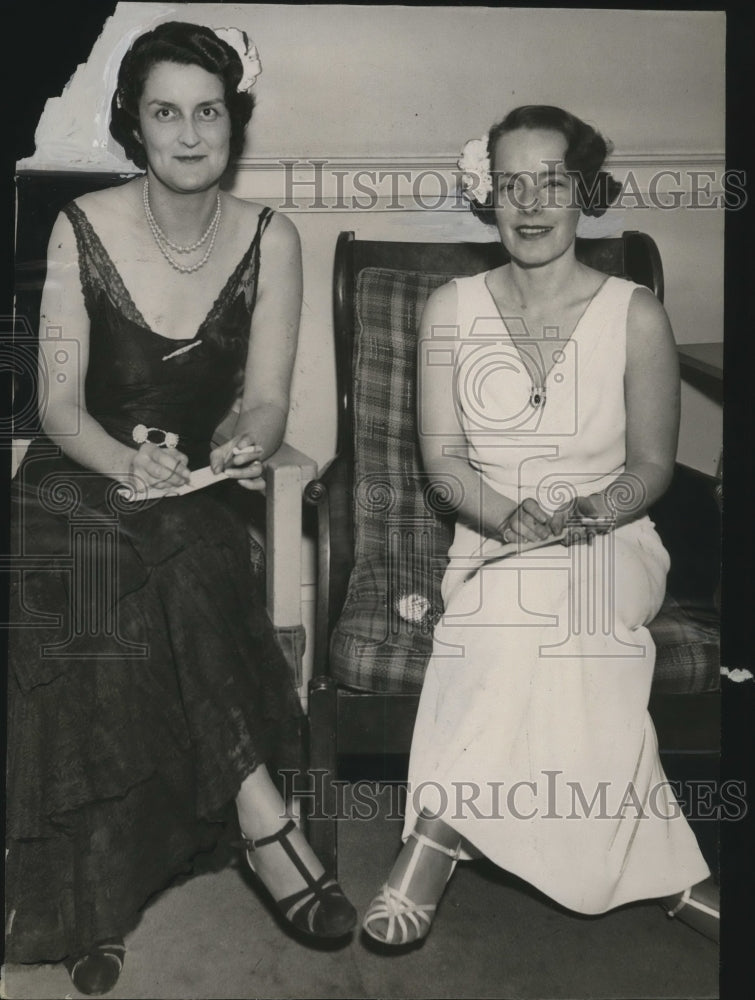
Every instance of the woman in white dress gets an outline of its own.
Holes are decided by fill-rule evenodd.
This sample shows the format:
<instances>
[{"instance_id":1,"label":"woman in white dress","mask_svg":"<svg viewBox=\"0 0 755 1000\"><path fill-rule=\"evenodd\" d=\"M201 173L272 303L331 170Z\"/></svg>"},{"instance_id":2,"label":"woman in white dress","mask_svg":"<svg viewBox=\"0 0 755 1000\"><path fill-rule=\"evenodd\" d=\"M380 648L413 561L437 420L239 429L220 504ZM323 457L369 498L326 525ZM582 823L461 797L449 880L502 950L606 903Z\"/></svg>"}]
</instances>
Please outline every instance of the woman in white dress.
<instances>
[{"instance_id":1,"label":"woman in white dress","mask_svg":"<svg viewBox=\"0 0 755 1000\"><path fill-rule=\"evenodd\" d=\"M621 186L603 169L607 144L594 129L559 107L529 106L516 109L492 129L470 192L494 221L511 262L484 274L452 281L431 294L421 323L419 378L421 444L426 470L440 482L456 487L457 527L443 586L445 614L437 626L416 722L410 762L404 848L363 920L366 932L381 942L401 946L424 938L457 860L483 855L578 913L596 914L633 900L662 897L671 911L711 936L717 936L717 888L663 772L648 704L655 650L646 626L661 608L669 559L646 511L667 489L674 465L679 417L679 380L673 336L664 309L648 289L584 266L574 255L579 212L600 216L617 197Z\"/></svg>"}]
</instances>

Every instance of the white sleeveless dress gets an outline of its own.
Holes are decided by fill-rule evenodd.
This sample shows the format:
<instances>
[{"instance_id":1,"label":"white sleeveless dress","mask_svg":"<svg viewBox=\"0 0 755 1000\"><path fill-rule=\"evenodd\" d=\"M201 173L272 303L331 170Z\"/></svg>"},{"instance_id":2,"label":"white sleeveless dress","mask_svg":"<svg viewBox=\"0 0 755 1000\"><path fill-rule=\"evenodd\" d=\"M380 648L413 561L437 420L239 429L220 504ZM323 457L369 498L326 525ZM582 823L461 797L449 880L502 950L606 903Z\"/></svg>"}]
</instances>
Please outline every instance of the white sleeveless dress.
<instances>
[{"instance_id":1,"label":"white sleeveless dress","mask_svg":"<svg viewBox=\"0 0 755 1000\"><path fill-rule=\"evenodd\" d=\"M672 894L707 877L710 873L661 767L655 731L647 709L656 651L646 626L662 605L669 558L647 515L585 545L553 545L488 562L484 555L501 546L458 524L443 585L445 612L436 629L413 738L404 839L423 807L441 815L477 851L576 912L596 914L633 900ZM566 344L545 338L515 344L489 292L485 273L456 281L458 299L455 335L463 340L456 357L457 404L471 463L493 489L519 502L530 496L555 509L574 491L584 496L601 489L624 470L626 418L623 387L628 306L636 284L610 276L596 292ZM532 405L538 392L546 402Z\"/></svg>"}]
</instances>

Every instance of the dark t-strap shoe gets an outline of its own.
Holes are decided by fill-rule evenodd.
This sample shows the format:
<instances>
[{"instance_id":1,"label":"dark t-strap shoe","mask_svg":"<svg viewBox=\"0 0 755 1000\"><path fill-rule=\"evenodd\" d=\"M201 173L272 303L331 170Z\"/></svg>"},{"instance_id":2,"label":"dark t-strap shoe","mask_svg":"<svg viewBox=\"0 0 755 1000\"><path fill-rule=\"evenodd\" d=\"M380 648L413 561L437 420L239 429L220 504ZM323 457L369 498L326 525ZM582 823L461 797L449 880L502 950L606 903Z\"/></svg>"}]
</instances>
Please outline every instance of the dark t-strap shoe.
<instances>
[{"instance_id":1,"label":"dark t-strap shoe","mask_svg":"<svg viewBox=\"0 0 755 1000\"><path fill-rule=\"evenodd\" d=\"M262 882L282 915L296 929L306 934L321 938L340 938L352 931L356 925L357 915L354 908L342 891L335 879L326 872L315 878L306 866L290 840L289 835L297 827L293 820L289 820L277 833L253 841L243 838L239 845L245 849L247 862L257 878ZM277 901L253 866L252 855L261 848L272 843L279 843L294 866L306 883L305 888Z\"/></svg>"}]
</instances>

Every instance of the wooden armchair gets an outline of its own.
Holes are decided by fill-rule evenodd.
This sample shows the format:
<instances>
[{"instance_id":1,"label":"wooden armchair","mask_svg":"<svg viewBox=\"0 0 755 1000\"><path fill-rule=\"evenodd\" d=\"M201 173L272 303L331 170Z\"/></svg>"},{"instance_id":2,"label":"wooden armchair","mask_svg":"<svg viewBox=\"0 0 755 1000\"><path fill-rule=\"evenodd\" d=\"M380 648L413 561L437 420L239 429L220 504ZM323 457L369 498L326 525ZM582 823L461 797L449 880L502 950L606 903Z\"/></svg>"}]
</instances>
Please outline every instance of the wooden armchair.
<instances>
[{"instance_id":1,"label":"wooden armchair","mask_svg":"<svg viewBox=\"0 0 755 1000\"><path fill-rule=\"evenodd\" d=\"M55 218L64 205L81 194L126 181L128 176L97 173L55 173L24 173L17 178L16 304L12 328L5 331L4 351L8 367L14 374L12 446L14 467L20 462L28 442L39 430L37 411L37 338L41 291L45 280L47 243ZM256 569L265 576L268 611L285 653L295 672L301 697L305 700L308 678L304 676L303 660L305 637L301 607L302 496L305 484L316 476L316 462L285 443L266 463L264 500L245 491L239 491L239 502L250 516L257 514L263 531L254 530L250 519L250 552ZM216 442L225 441L231 432L233 413L216 430Z\"/></svg>"},{"instance_id":2,"label":"wooden armchair","mask_svg":"<svg viewBox=\"0 0 755 1000\"><path fill-rule=\"evenodd\" d=\"M335 258L334 296L338 403L337 455L320 476L306 487L305 498L318 509L319 565L314 674L309 699L310 792L309 836L323 863L337 870L337 786L339 759L360 755L387 760L408 753L424 670L431 650L433 626L442 609L439 587L453 530L441 491L433 489L422 469L418 446L415 409L416 331L428 293L452 277L477 273L505 262L505 252L499 242L436 244L361 241L345 231L339 235ZM658 505L658 526L681 570L670 577L667 601L651 629L659 648L651 708L663 750L713 752L718 749L718 626L713 600L718 574L719 521L713 486L704 476L679 466L669 496ZM645 284L662 300L663 278L659 253L653 240L639 232L626 232L620 238L577 241L577 256L595 268Z\"/></svg>"}]
</instances>

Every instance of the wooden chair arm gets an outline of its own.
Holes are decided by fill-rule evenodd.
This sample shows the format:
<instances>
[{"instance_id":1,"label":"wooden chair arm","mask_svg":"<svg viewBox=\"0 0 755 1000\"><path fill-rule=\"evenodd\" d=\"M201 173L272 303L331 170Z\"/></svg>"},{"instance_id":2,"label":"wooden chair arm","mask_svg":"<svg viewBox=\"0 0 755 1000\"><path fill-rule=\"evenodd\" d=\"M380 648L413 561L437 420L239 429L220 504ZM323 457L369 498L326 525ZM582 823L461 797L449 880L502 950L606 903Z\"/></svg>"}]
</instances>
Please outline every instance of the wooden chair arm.
<instances>
[{"instance_id":1,"label":"wooden chair arm","mask_svg":"<svg viewBox=\"0 0 755 1000\"><path fill-rule=\"evenodd\" d=\"M301 624L301 588L302 500L305 487L318 474L315 461L285 442L265 463L266 533L266 580L268 613L275 627L289 627Z\"/></svg>"},{"instance_id":2,"label":"wooden chair arm","mask_svg":"<svg viewBox=\"0 0 755 1000\"><path fill-rule=\"evenodd\" d=\"M265 518L266 588L267 610L275 628L289 628L301 625L301 595L302 499L305 486L318 475L315 461L287 443L283 443L265 462ZM228 440L233 432L238 414L236 406L226 416L213 434L213 443L216 447Z\"/></svg>"},{"instance_id":3,"label":"wooden chair arm","mask_svg":"<svg viewBox=\"0 0 755 1000\"><path fill-rule=\"evenodd\" d=\"M348 460L337 455L324 469L319 477L305 487L305 501L316 507L318 531L318 576L314 656L316 673L327 670L330 635L343 606L353 563L353 534L352 499L353 464Z\"/></svg>"}]
</instances>

